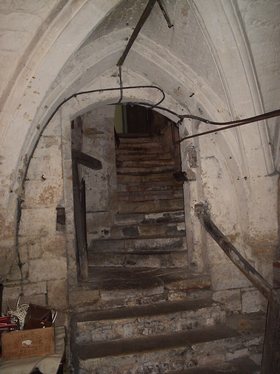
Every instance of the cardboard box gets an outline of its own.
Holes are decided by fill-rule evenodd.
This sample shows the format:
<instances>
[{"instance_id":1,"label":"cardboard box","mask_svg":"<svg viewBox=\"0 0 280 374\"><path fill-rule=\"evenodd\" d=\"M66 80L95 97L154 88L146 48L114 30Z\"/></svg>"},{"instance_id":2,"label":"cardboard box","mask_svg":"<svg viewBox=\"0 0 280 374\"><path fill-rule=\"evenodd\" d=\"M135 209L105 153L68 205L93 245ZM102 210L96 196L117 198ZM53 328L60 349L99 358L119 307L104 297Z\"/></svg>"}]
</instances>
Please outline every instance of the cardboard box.
<instances>
[{"instance_id":1,"label":"cardboard box","mask_svg":"<svg viewBox=\"0 0 280 374\"><path fill-rule=\"evenodd\" d=\"M17 359L30 357L35 356L43 356L55 353L54 334L54 327L49 327L47 328L41 328L37 329L16 331L4 333L2 335L2 355L3 359Z\"/></svg>"}]
</instances>

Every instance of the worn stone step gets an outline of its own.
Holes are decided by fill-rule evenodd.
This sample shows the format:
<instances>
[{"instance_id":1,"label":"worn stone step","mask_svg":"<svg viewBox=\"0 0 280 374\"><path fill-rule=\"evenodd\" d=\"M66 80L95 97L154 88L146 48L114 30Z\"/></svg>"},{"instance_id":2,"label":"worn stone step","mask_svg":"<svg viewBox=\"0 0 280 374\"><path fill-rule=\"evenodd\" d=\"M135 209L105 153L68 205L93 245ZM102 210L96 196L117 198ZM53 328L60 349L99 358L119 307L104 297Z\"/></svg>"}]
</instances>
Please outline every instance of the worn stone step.
<instances>
[{"instance_id":1,"label":"worn stone step","mask_svg":"<svg viewBox=\"0 0 280 374\"><path fill-rule=\"evenodd\" d=\"M118 205L118 213L147 213L147 212L151 213L155 213L165 211L176 211L180 209L184 209L184 200L181 198L173 198L175 199L157 200L149 200L141 202L135 202L129 201L122 204L121 201Z\"/></svg>"},{"instance_id":2,"label":"worn stone step","mask_svg":"<svg viewBox=\"0 0 280 374\"><path fill-rule=\"evenodd\" d=\"M182 186L182 182L177 182L173 176L173 172L167 171L169 172L155 173L146 173L142 175L135 175L117 174L117 183L120 184L129 184L157 182L164 184L167 183L176 185L181 184Z\"/></svg>"},{"instance_id":3,"label":"worn stone step","mask_svg":"<svg viewBox=\"0 0 280 374\"><path fill-rule=\"evenodd\" d=\"M150 174L161 173L171 173L171 174L176 171L176 168L174 164L170 164L172 165L153 166L145 167L118 167L117 170L117 175L128 175L145 176Z\"/></svg>"},{"instance_id":4,"label":"worn stone step","mask_svg":"<svg viewBox=\"0 0 280 374\"><path fill-rule=\"evenodd\" d=\"M153 161L160 160L158 161L174 160L173 155L169 152L157 152L145 154L140 154L137 152L132 152L126 151L124 152L116 150L116 160L121 162L124 161L128 161L132 162L135 161L137 162L155 160Z\"/></svg>"},{"instance_id":5,"label":"worn stone step","mask_svg":"<svg viewBox=\"0 0 280 374\"><path fill-rule=\"evenodd\" d=\"M90 275L94 275L94 277L89 276L88 280L86 284L93 289L97 288L110 290L133 289L148 289L155 286L162 286L167 290L169 285L171 285L170 289L178 282L184 284L184 290L189 291L202 289L209 290L211 286L211 282L208 275L196 274L191 273L187 266L184 268L162 268L164 269L143 267L131 268L106 268L97 266L90 268Z\"/></svg>"},{"instance_id":6,"label":"worn stone step","mask_svg":"<svg viewBox=\"0 0 280 374\"><path fill-rule=\"evenodd\" d=\"M119 183L116 189L120 192L137 192L144 193L149 191L156 192L165 192L163 191L170 193L172 192L183 191L182 185L181 181L180 183L176 181L172 177L172 179L167 180L163 183L160 181L155 181L135 183L136 182L123 183Z\"/></svg>"},{"instance_id":7,"label":"worn stone step","mask_svg":"<svg viewBox=\"0 0 280 374\"><path fill-rule=\"evenodd\" d=\"M89 276L87 282L84 282L86 287L93 290L98 290L101 298L100 307L104 309L108 308L147 304L154 304L166 301L203 299L212 297L211 284L209 275L195 274L191 273L187 267L183 268L165 268L161 269L157 268L134 268L98 267L89 267ZM178 291L172 288L168 289L168 285L184 281L184 288Z\"/></svg>"},{"instance_id":8,"label":"worn stone step","mask_svg":"<svg viewBox=\"0 0 280 374\"><path fill-rule=\"evenodd\" d=\"M260 346L262 339L260 329L250 331L246 333L242 333L236 329L231 328L224 324L168 334L136 338L120 339L113 341L92 343L90 344L82 344L77 346L77 352L80 362L80 367L85 370L90 370L91 373L108 374L119 374L126 373L129 368L134 373L144 374L148 372L153 373L164 373L177 370L183 370L191 367L220 366L226 365L232 358L234 352L241 356L248 356L250 352L255 350Z\"/></svg>"},{"instance_id":9,"label":"worn stone step","mask_svg":"<svg viewBox=\"0 0 280 374\"><path fill-rule=\"evenodd\" d=\"M185 226L184 222L174 223L152 223L154 222L138 224L115 225L107 228L103 225L100 227L95 223L90 221L88 225L87 224L88 237L90 240L103 238L106 239L118 239L141 238L141 239L161 237L177 237L186 235Z\"/></svg>"},{"instance_id":10,"label":"worn stone step","mask_svg":"<svg viewBox=\"0 0 280 374\"><path fill-rule=\"evenodd\" d=\"M151 158L147 160L130 160L120 161L118 158L116 164L118 169L134 168L136 169L141 168L150 170L151 168L153 169L157 167L164 167L169 166L174 167L175 163L173 159L163 159L165 160L157 159L151 159Z\"/></svg>"},{"instance_id":11,"label":"worn stone step","mask_svg":"<svg viewBox=\"0 0 280 374\"><path fill-rule=\"evenodd\" d=\"M128 238L139 237L143 234L146 238L150 237L154 238L157 233L161 232L161 237L168 236L181 236L185 235L185 219L183 211L177 211L173 212L164 212L147 214L139 213L117 214L112 217L111 213L101 212L99 214L91 213L87 213L87 230L91 240L102 238Z\"/></svg>"},{"instance_id":12,"label":"worn stone step","mask_svg":"<svg viewBox=\"0 0 280 374\"><path fill-rule=\"evenodd\" d=\"M170 371L166 374L260 374L260 365L257 364L247 356L245 356L240 358L231 360L218 367L193 367L188 369L177 371Z\"/></svg>"},{"instance_id":13,"label":"worn stone step","mask_svg":"<svg viewBox=\"0 0 280 374\"><path fill-rule=\"evenodd\" d=\"M132 134L119 134L118 136L120 140L120 144L133 143L148 143L152 141L158 141L158 136L156 137L152 136L148 134L137 134L137 136L136 136Z\"/></svg>"},{"instance_id":14,"label":"worn stone step","mask_svg":"<svg viewBox=\"0 0 280 374\"><path fill-rule=\"evenodd\" d=\"M166 237L162 238L158 237L151 239L136 238L132 239L95 239L91 240L90 234L89 236L89 254L91 250L102 252L104 253L109 252L118 252L129 253L137 251L145 253L150 250L157 251L161 253L172 251L185 250L187 249L186 239L184 236L180 237Z\"/></svg>"},{"instance_id":15,"label":"worn stone step","mask_svg":"<svg viewBox=\"0 0 280 374\"><path fill-rule=\"evenodd\" d=\"M124 158L133 160L134 156L137 158L141 158L148 159L148 155L150 159L163 158L171 158L172 156L170 152L165 152L161 149L157 148L152 148L152 147L149 149L144 149L140 151L137 149L128 148L122 149L117 149L116 152L116 160L120 160Z\"/></svg>"},{"instance_id":16,"label":"worn stone step","mask_svg":"<svg viewBox=\"0 0 280 374\"><path fill-rule=\"evenodd\" d=\"M179 198L183 199L183 192L182 187L180 190L176 190L150 191L142 191L136 192L134 191L118 192L118 200L121 201L129 201L133 202L137 201L158 200L167 200Z\"/></svg>"},{"instance_id":17,"label":"worn stone step","mask_svg":"<svg viewBox=\"0 0 280 374\"><path fill-rule=\"evenodd\" d=\"M119 253L113 252L101 253L97 251L91 251L88 255L88 266L97 266L110 267L114 266L119 267L134 267L169 268L177 268L186 266L188 262L188 255L187 251L175 251L163 253L159 253L150 251L147 253Z\"/></svg>"},{"instance_id":18,"label":"worn stone step","mask_svg":"<svg viewBox=\"0 0 280 374\"><path fill-rule=\"evenodd\" d=\"M180 210L176 211L170 212L146 213L148 214L140 213L135 213L119 214L115 215L115 220L116 224L140 224L140 223L144 224L153 223L168 223L183 222L185 221L184 210Z\"/></svg>"},{"instance_id":19,"label":"worn stone step","mask_svg":"<svg viewBox=\"0 0 280 374\"><path fill-rule=\"evenodd\" d=\"M203 326L211 326L217 323L222 323L225 319L225 313L219 304L215 303L210 299L204 300L187 300L161 303L154 305L148 305L115 309L104 311L97 311L80 314L77 316L76 340L79 344L107 340L111 340L152 335L164 334L200 328Z\"/></svg>"},{"instance_id":20,"label":"worn stone step","mask_svg":"<svg viewBox=\"0 0 280 374\"><path fill-rule=\"evenodd\" d=\"M141 152L150 153L160 152L164 153L164 149L161 143L160 143L156 141L151 141L149 142L145 142L137 144L133 143L135 142L127 143L121 143L117 150L118 154L119 152L128 151L133 151L141 153Z\"/></svg>"}]
</instances>

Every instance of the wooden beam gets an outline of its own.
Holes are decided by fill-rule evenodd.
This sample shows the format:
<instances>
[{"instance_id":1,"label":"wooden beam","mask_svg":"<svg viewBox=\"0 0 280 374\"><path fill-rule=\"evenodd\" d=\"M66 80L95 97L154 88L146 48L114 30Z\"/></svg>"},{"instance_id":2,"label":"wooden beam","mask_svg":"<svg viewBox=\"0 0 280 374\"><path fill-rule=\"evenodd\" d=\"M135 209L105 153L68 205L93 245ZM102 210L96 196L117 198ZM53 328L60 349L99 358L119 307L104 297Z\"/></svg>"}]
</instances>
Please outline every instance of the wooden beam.
<instances>
[{"instance_id":1,"label":"wooden beam","mask_svg":"<svg viewBox=\"0 0 280 374\"><path fill-rule=\"evenodd\" d=\"M77 161L76 162L90 168L94 170L98 170L102 169L102 165L101 161L80 151L72 149L72 156L73 162Z\"/></svg>"},{"instance_id":2,"label":"wooden beam","mask_svg":"<svg viewBox=\"0 0 280 374\"><path fill-rule=\"evenodd\" d=\"M279 304L280 296L280 290L274 290L274 298L269 302L268 307L265 333L263 349L263 353L261 369L261 374L280 374L280 302Z\"/></svg>"},{"instance_id":3,"label":"wooden beam","mask_svg":"<svg viewBox=\"0 0 280 374\"><path fill-rule=\"evenodd\" d=\"M118 61L116 66L122 66L132 46L140 31L150 14L157 0L149 0L146 7L143 12L136 26L135 27L133 32L130 38L122 55Z\"/></svg>"}]
</instances>

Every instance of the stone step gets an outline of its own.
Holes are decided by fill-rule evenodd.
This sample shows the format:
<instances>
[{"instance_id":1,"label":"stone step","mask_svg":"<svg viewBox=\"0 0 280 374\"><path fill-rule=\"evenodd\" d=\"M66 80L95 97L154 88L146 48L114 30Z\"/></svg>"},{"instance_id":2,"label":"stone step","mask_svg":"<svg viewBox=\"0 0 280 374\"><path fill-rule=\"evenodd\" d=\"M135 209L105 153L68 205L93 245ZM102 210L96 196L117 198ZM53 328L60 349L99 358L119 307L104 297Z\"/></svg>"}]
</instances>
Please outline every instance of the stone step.
<instances>
[{"instance_id":1,"label":"stone step","mask_svg":"<svg viewBox=\"0 0 280 374\"><path fill-rule=\"evenodd\" d=\"M156 251L160 253L182 250L182 251L187 249L186 239L184 236L180 237L165 237L163 238L157 237L152 240L150 239L137 238L131 239L95 239L91 240L90 234L88 240L89 244L88 252L90 253L92 249L93 250L102 253L110 252L120 253L118 252L127 253L139 252L147 253L147 251Z\"/></svg>"},{"instance_id":2,"label":"stone step","mask_svg":"<svg viewBox=\"0 0 280 374\"><path fill-rule=\"evenodd\" d=\"M139 192L144 193L149 191L156 192L164 192L164 191L169 193L172 192L183 191L182 184L181 182L178 182L173 179L165 180L163 184L161 181L155 181L135 183L136 182L123 183L119 183L116 189L120 192Z\"/></svg>"},{"instance_id":3,"label":"stone step","mask_svg":"<svg viewBox=\"0 0 280 374\"><path fill-rule=\"evenodd\" d=\"M165 152L165 153L161 152L157 152L144 154L140 154L137 152L122 151L117 150L116 153L116 158L117 162L127 162L125 161L134 162L138 162L154 160L155 161L157 160L161 162L172 160L174 161L173 155L169 152Z\"/></svg>"},{"instance_id":4,"label":"stone step","mask_svg":"<svg viewBox=\"0 0 280 374\"><path fill-rule=\"evenodd\" d=\"M119 137L121 146L123 144L128 144L132 143L134 144L138 143L142 144L143 143L147 143L151 142L158 141L158 137L154 137L149 135L150 134L142 134L135 136L136 135L124 134L120 134Z\"/></svg>"},{"instance_id":5,"label":"stone step","mask_svg":"<svg viewBox=\"0 0 280 374\"><path fill-rule=\"evenodd\" d=\"M211 326L225 321L225 313L219 304L215 303L210 299L204 300L187 300L161 303L154 305L148 305L115 309L104 311L97 311L84 313L77 316L76 333L77 331L76 339L77 343L81 344L100 341L155 335L189 330L206 326Z\"/></svg>"},{"instance_id":6,"label":"stone step","mask_svg":"<svg viewBox=\"0 0 280 374\"><path fill-rule=\"evenodd\" d=\"M97 251L90 251L88 255L88 266L118 267L131 267L131 268L135 267L168 268L173 268L185 267L188 262L188 255L187 251L175 251L164 253L165 254L150 251L147 253L119 253L111 252L101 253Z\"/></svg>"},{"instance_id":7,"label":"stone step","mask_svg":"<svg viewBox=\"0 0 280 374\"><path fill-rule=\"evenodd\" d=\"M139 224L158 223L162 224L167 223L184 222L185 220L184 211L182 210L177 210L179 211L170 212L148 213L147 214L141 213L135 213L119 214L115 215L115 220L116 224Z\"/></svg>"},{"instance_id":8,"label":"stone step","mask_svg":"<svg viewBox=\"0 0 280 374\"><path fill-rule=\"evenodd\" d=\"M175 223L152 223L154 222L140 224L120 225L116 225L109 227L105 229L103 225L99 229L97 225L93 223L87 225L88 238L91 240L96 239L119 239L140 238L142 239L151 238L153 239L157 237L178 237L186 235L185 226L185 222Z\"/></svg>"},{"instance_id":9,"label":"stone step","mask_svg":"<svg viewBox=\"0 0 280 374\"><path fill-rule=\"evenodd\" d=\"M182 183L181 182L177 182L173 176L173 172L167 171L169 172L161 173L148 173L141 175L135 175L117 174L117 183L120 184L134 184L156 182L164 184L182 185Z\"/></svg>"},{"instance_id":10,"label":"stone step","mask_svg":"<svg viewBox=\"0 0 280 374\"><path fill-rule=\"evenodd\" d=\"M183 370L192 367L216 366L221 367L229 362L235 355L240 357L244 356L248 357L250 353L258 350L262 340L262 332L260 327L256 328L252 328L246 332L241 332L236 328L229 327L226 323L192 330L159 335L143 337L120 339L113 341L77 345L76 351L79 358L80 368L86 372L102 374L119 374L132 372L137 374L152 373L164 373L177 370Z\"/></svg>"},{"instance_id":11,"label":"stone step","mask_svg":"<svg viewBox=\"0 0 280 374\"><path fill-rule=\"evenodd\" d=\"M121 201L129 201L133 202L137 201L158 200L168 200L176 198L183 198L183 192L181 187L180 190L176 190L150 191L142 191L136 192L134 191L118 192L118 200Z\"/></svg>"},{"instance_id":12,"label":"stone step","mask_svg":"<svg viewBox=\"0 0 280 374\"><path fill-rule=\"evenodd\" d=\"M260 374L260 365L257 364L247 356L246 356L228 361L223 365L218 367L193 367L188 369L176 371L170 371L166 374Z\"/></svg>"},{"instance_id":13,"label":"stone step","mask_svg":"<svg viewBox=\"0 0 280 374\"><path fill-rule=\"evenodd\" d=\"M89 277L86 285L92 289L117 290L138 290L142 291L146 294L146 290L156 287L164 287L165 290L173 290L176 286L177 283L182 291L191 292L194 290L209 290L211 287L211 282L208 275L196 274L191 273L187 267L183 268L166 268L162 269L156 268L139 267L135 268L106 268L95 266L97 267L90 267L90 275L94 275L94 278Z\"/></svg>"},{"instance_id":14,"label":"stone step","mask_svg":"<svg viewBox=\"0 0 280 374\"><path fill-rule=\"evenodd\" d=\"M164 153L164 149L161 143L160 143L156 141L152 141L150 142L145 142L137 144L133 143L134 142L120 144L120 145L117 150L117 154L118 153L125 151L132 151L137 152L140 154L141 152L150 153L157 153L159 152Z\"/></svg>"},{"instance_id":15,"label":"stone step","mask_svg":"<svg viewBox=\"0 0 280 374\"><path fill-rule=\"evenodd\" d=\"M149 170L151 168L155 168L160 166L164 167L165 166L170 166L174 167L175 163L173 159L165 159L163 160L149 157L151 158L147 160L127 160L121 161L117 159L117 167L118 169L129 168L145 168Z\"/></svg>"},{"instance_id":16,"label":"stone step","mask_svg":"<svg viewBox=\"0 0 280 374\"><path fill-rule=\"evenodd\" d=\"M176 171L176 168L174 164L170 164L172 165L166 165L158 166L150 167L152 166L146 167L118 167L117 170L117 175L129 175L144 176L157 173L171 173L171 174Z\"/></svg>"},{"instance_id":17,"label":"stone step","mask_svg":"<svg viewBox=\"0 0 280 374\"><path fill-rule=\"evenodd\" d=\"M129 201L124 204L120 202L118 205L118 213L155 213L165 211L176 211L184 208L184 200L181 198L173 198L175 199L157 200L149 200L141 202L135 202Z\"/></svg>"}]
</instances>

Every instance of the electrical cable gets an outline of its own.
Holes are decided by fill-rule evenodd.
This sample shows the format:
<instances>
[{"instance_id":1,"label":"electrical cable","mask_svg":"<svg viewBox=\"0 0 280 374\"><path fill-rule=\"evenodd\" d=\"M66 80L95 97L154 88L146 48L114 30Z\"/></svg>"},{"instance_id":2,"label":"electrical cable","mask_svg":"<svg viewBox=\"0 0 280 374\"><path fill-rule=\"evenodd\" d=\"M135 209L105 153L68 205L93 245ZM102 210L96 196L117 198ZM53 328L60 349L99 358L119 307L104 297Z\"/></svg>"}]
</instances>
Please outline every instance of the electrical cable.
<instances>
[{"instance_id":1,"label":"electrical cable","mask_svg":"<svg viewBox=\"0 0 280 374\"><path fill-rule=\"evenodd\" d=\"M147 107L159 109L167 112L179 118L179 120L175 125L181 125L183 119L188 119L197 120L204 123L216 126L224 126L214 130L210 130L195 134L187 136L177 141L179 143L185 140L202 136L209 134L218 132L252 123L265 120L270 118L279 117L280 115L280 109L264 113L260 115L255 116L237 120L222 122L218 122L207 119L199 116L187 114L179 114L167 108L158 105L154 105L147 103L139 102L137 103L133 102L129 102L129 104L136 104Z\"/></svg>"},{"instance_id":2,"label":"electrical cable","mask_svg":"<svg viewBox=\"0 0 280 374\"><path fill-rule=\"evenodd\" d=\"M128 86L108 88L91 90L83 91L75 93L71 95L66 98L59 104L56 107L48 118L47 120L40 130L39 134L31 151L25 165L26 166L24 172L22 180L24 181L26 178L27 173L28 169L30 163L41 136L48 125L60 108L70 100L79 96L87 94L96 93L100 93L104 92L120 90L141 89L149 88L150 89L157 89L162 94L162 98L153 106L156 106L160 104L164 101L165 97L165 93L160 87L153 85L140 85L136 86Z\"/></svg>"},{"instance_id":3,"label":"electrical cable","mask_svg":"<svg viewBox=\"0 0 280 374\"><path fill-rule=\"evenodd\" d=\"M150 109L159 109L169 113L175 116L179 119L178 124L182 123L182 119L190 119L197 120L203 123L218 126L224 126L221 128L207 131L187 136L179 140L178 142L181 142L185 140L217 132L251 123L256 122L270 118L276 117L280 116L280 109L269 112L259 115L243 119L236 120L224 122L218 122L207 119L203 117L198 116L189 114L179 114L171 110L159 105L164 101L165 97L165 92L159 86L152 85L126 86L122 86L118 87L90 90L78 92L71 95L64 99L54 110L49 117L44 125L41 129L38 137L27 160L26 165L25 171L23 177L23 181L26 179L27 171L35 150L39 142L40 137L49 123L60 108L66 103L73 98L86 94L97 93L120 90L120 91L134 89L141 89L145 88L156 89L160 91L163 97L155 104L151 104L143 102L136 102L132 101L125 103L128 104L139 105L152 108ZM110 105L114 105L119 103L108 104ZM122 94L121 97L122 100Z\"/></svg>"}]
</instances>

